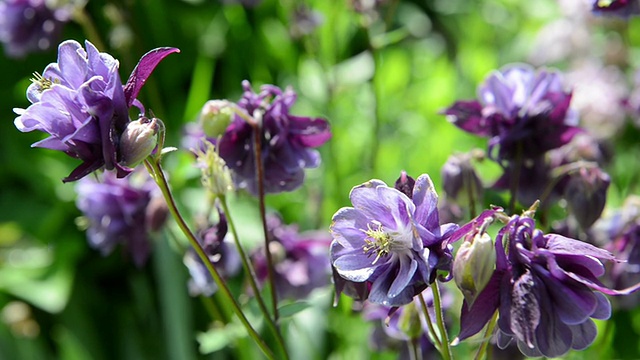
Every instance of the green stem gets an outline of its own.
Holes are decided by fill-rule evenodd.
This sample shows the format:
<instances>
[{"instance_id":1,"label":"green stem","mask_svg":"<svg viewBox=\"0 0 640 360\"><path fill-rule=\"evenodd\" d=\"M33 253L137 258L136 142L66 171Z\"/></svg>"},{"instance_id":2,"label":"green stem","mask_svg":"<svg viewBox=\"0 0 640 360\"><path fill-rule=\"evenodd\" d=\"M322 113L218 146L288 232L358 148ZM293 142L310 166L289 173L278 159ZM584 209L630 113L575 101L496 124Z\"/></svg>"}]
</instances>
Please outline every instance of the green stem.
<instances>
[{"instance_id":1,"label":"green stem","mask_svg":"<svg viewBox=\"0 0 640 360\"><path fill-rule=\"evenodd\" d=\"M274 355L250 323L244 314L240 306L233 296L227 285L211 262L193 233L188 226L178 209L166 178L157 159L149 158L144 162L147 169L154 180L160 189L167 203L169 210L180 228L206 267L216 283L221 292L232 307L241 322L245 327L248 333L255 342L260 348L268 359L275 359Z\"/></svg>"},{"instance_id":2,"label":"green stem","mask_svg":"<svg viewBox=\"0 0 640 360\"><path fill-rule=\"evenodd\" d=\"M442 343L434 326L428 311L428 307L421 292L418 296L421 304L422 310L425 316L426 321L429 331L431 335L431 339L434 345L438 350L438 351L442 353Z\"/></svg>"},{"instance_id":3,"label":"green stem","mask_svg":"<svg viewBox=\"0 0 640 360\"><path fill-rule=\"evenodd\" d=\"M486 328L485 333L484 340L480 346L473 360L480 360L485 358L488 346L490 342L493 331L497 322L498 316L498 312L496 311L493 316Z\"/></svg>"},{"instance_id":4,"label":"green stem","mask_svg":"<svg viewBox=\"0 0 640 360\"><path fill-rule=\"evenodd\" d=\"M441 297L438 284L438 281L434 281L431 287L433 293L434 303L434 309L436 316L437 323L442 339L442 344L441 353L443 356L444 360L452 360L453 358L452 352L448 335L444 321L441 302Z\"/></svg>"},{"instance_id":5,"label":"green stem","mask_svg":"<svg viewBox=\"0 0 640 360\"><path fill-rule=\"evenodd\" d=\"M103 51L107 51L107 49L104 42L102 41L98 31L90 16L89 16L84 8L76 10L73 15L73 19L80 25L89 41L91 41L99 50Z\"/></svg>"},{"instance_id":6,"label":"green stem","mask_svg":"<svg viewBox=\"0 0 640 360\"><path fill-rule=\"evenodd\" d=\"M255 280L257 278L253 269L243 248L240 243L238 234L231 216L227 202L225 195L219 196L223 212L226 214L227 222L234 239L237 248L250 285L258 303L260 309L271 331L273 332L281 352L282 359L287 359L289 358L284 341L280 332L274 321L271 317L262 297L259 289Z\"/></svg>"},{"instance_id":7,"label":"green stem","mask_svg":"<svg viewBox=\"0 0 640 360\"><path fill-rule=\"evenodd\" d=\"M414 338L409 340L409 345L410 349L409 353L410 357L410 360L421 360L423 359L420 345L419 338Z\"/></svg>"}]
</instances>

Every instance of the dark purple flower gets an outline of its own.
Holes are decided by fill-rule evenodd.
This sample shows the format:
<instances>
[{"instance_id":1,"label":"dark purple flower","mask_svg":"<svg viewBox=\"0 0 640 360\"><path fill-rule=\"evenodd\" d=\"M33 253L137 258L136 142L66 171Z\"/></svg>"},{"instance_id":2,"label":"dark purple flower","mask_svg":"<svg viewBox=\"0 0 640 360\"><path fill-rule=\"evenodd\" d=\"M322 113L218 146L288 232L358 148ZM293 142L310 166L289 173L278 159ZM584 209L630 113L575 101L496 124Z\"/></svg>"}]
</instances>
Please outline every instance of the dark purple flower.
<instances>
[{"instance_id":1,"label":"dark purple flower","mask_svg":"<svg viewBox=\"0 0 640 360\"><path fill-rule=\"evenodd\" d=\"M489 156L499 161L511 161L519 158L530 159L539 157L547 151L561 146L569 142L581 129L577 127L577 117L569 108L571 93L564 90L560 74L552 70L542 69L537 71L527 65L510 65L490 74L478 89L479 101L459 101L444 111L450 121L462 129L473 134L489 138Z\"/></svg>"},{"instance_id":2,"label":"dark purple flower","mask_svg":"<svg viewBox=\"0 0 640 360\"><path fill-rule=\"evenodd\" d=\"M571 213L575 218L582 229L588 229L601 215L606 203L606 195L610 182L610 177L598 167L583 167L570 176L564 191L564 196L567 201L568 207Z\"/></svg>"},{"instance_id":3,"label":"dark purple flower","mask_svg":"<svg viewBox=\"0 0 640 360\"><path fill-rule=\"evenodd\" d=\"M304 299L315 289L328 285L330 277L329 268L329 261L326 250L331 240L330 234L325 231L310 231L299 233L296 225L284 225L280 216L270 214L267 218L267 225L269 232L269 246L273 257L276 276L276 287L281 298ZM267 281L268 271L264 249L258 249L251 257L259 281L263 282Z\"/></svg>"},{"instance_id":4,"label":"dark purple flower","mask_svg":"<svg viewBox=\"0 0 640 360\"><path fill-rule=\"evenodd\" d=\"M338 274L345 279L354 282L370 282L371 286L368 301L388 306L399 306L409 303L415 295L421 292L435 280L437 270L451 270L451 250L447 243L448 238L457 226L453 224L440 225L437 208L437 195L429 176L424 174L417 179L412 190L412 198L378 180L373 180L353 188L350 197L353 207L342 208L333 216L331 230L334 239L331 245L331 261Z\"/></svg>"},{"instance_id":5,"label":"dark purple flower","mask_svg":"<svg viewBox=\"0 0 640 360\"><path fill-rule=\"evenodd\" d=\"M513 217L499 232L496 241L496 269L488 284L471 306L465 301L462 307L460 341L480 331L497 309L499 313L498 328L498 346L505 347L514 338L522 353L531 357L538 356L555 357L563 355L571 349L581 350L589 346L596 337L597 329L592 319L608 319L611 313L610 303L603 294L616 295L627 294L636 289L611 290L600 283L598 279L605 271L602 260L615 260L611 253L586 243L556 234L545 234L535 228L535 221L526 215ZM461 231L471 232L479 230L477 221L470 226L464 226ZM498 208L480 215L486 217L499 213ZM502 244L505 240L508 247L508 256ZM454 237L461 237L457 232Z\"/></svg>"},{"instance_id":6,"label":"dark purple flower","mask_svg":"<svg viewBox=\"0 0 640 360\"><path fill-rule=\"evenodd\" d=\"M472 204L481 200L483 196L484 188L482 182L477 174L471 161L477 156L472 153L466 154L457 154L451 155L441 169L441 174L444 192L450 198L460 203Z\"/></svg>"},{"instance_id":7,"label":"dark purple flower","mask_svg":"<svg viewBox=\"0 0 640 360\"><path fill-rule=\"evenodd\" d=\"M27 98L33 104L26 109L14 109L19 116L15 120L16 127L23 132L38 130L46 133L51 136L31 146L63 151L70 156L84 161L63 181L75 181L102 167L108 170L116 170L118 177L123 177L132 171L125 162L126 155L120 150L120 138L131 121L128 112L130 106L135 105L144 113L144 109L136 97L147 78L159 62L166 56L180 50L173 48L162 48L153 50L143 56L124 87L118 74L119 62L108 54L99 52L90 42L86 42L86 51L78 42L69 40L59 44L58 62L47 65L42 75L37 75L27 90Z\"/></svg>"},{"instance_id":8,"label":"dark purple flower","mask_svg":"<svg viewBox=\"0 0 640 360\"><path fill-rule=\"evenodd\" d=\"M237 104L240 109L256 119L260 127L261 148L265 193L274 193L293 190L301 186L304 178L304 169L318 167L320 163L320 156L317 150L312 149L320 146L331 138L328 121L320 118L300 117L289 114L289 110L296 100L296 94L289 88L284 91L272 85L263 86L260 93L254 93L248 81L243 81L244 95ZM241 117L236 115L217 144L220 155L226 162L232 172L237 188L245 188L253 194L258 194L254 149L254 127Z\"/></svg>"},{"instance_id":9,"label":"dark purple flower","mask_svg":"<svg viewBox=\"0 0 640 360\"><path fill-rule=\"evenodd\" d=\"M223 213L219 212L219 222L216 224L198 232L197 239L211 262L216 268L221 276L226 279L239 273L241 268L241 259L235 244L224 241L227 234L228 226L226 218ZM189 293L193 296L201 295L206 296L212 296L218 288L207 268L195 251L191 247L185 254L183 261L187 267L191 276L189 283Z\"/></svg>"},{"instance_id":10,"label":"dark purple flower","mask_svg":"<svg viewBox=\"0 0 640 360\"><path fill-rule=\"evenodd\" d=\"M57 40L60 35L63 25L70 20L74 7L72 3L59 6L51 5L51 1L43 0L5 0L0 2L0 40L4 45L5 52L9 57L20 58L31 52L48 50Z\"/></svg>"},{"instance_id":11,"label":"dark purple flower","mask_svg":"<svg viewBox=\"0 0 640 360\"><path fill-rule=\"evenodd\" d=\"M88 177L79 182L77 186L78 197L76 205L88 221L87 236L90 246L101 251L103 255L109 255L118 244L123 245L126 251L130 253L136 265L141 267L146 261L150 252L150 232L158 230L166 216L167 210L166 206L161 206L154 200L161 197L159 193L155 193L156 186L145 173L138 173L124 179L118 179L112 172L105 172L100 183L93 177Z\"/></svg>"},{"instance_id":12,"label":"dark purple flower","mask_svg":"<svg viewBox=\"0 0 640 360\"><path fill-rule=\"evenodd\" d=\"M640 14L640 3L636 0L594 0L593 5L592 11L597 14L612 15L624 18L628 18L632 15L636 15Z\"/></svg>"}]
</instances>

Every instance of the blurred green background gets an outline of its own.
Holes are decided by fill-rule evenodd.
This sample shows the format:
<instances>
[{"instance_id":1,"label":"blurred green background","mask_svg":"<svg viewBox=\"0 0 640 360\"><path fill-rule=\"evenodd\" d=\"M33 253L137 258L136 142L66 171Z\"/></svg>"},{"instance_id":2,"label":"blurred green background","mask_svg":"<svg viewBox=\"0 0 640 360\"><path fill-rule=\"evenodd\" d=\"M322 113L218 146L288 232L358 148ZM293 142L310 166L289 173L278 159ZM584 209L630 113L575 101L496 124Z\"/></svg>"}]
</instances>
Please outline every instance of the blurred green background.
<instances>
[{"instance_id":1,"label":"blurred green background","mask_svg":"<svg viewBox=\"0 0 640 360\"><path fill-rule=\"evenodd\" d=\"M631 88L633 72L640 61L640 21L610 21L570 12L569 1L463 0L386 1L381 7L362 12L355 11L355 0L264 0L253 6L209 0L89 0L84 10L96 33L87 35L88 23L71 22L64 27L63 39L89 40L119 60L124 81L142 54L159 46L179 47L182 53L168 57L153 74L139 97L166 124L168 131L167 146L179 146L184 125L195 120L206 99L239 99L242 79L250 80L255 90L264 83L293 87L299 94L293 113L328 118L334 138L321 149L323 165L308 172L305 186L296 192L267 196L268 206L281 212L288 223L299 223L301 229L327 229L334 211L349 204L348 193L353 186L375 177L392 184L403 169L413 176L428 172L441 193L440 169L450 154L486 147L486 141L461 132L438 113L458 99L474 99L477 86L490 71L512 62L527 62L572 70L580 60L594 59L602 66L614 65L623 73L622 86ZM137 268L119 250L105 258L87 246L85 235L76 225L75 185L60 182L76 165L76 161L57 152L30 148L30 144L42 138L40 133L20 133L14 128L12 108L27 108L25 92L34 71L40 72L57 57L55 49L16 60L0 56L0 69L4 69L0 89L0 309L0 359L132 359L259 358L260 354L241 331L211 329L204 304L186 294L188 274L180 254L163 233L157 235L151 260L144 268ZM289 321L286 332L295 359L395 359L393 351L374 353L367 342L372 326L351 310L348 300L337 308L330 307L332 289L326 289L309 301L314 305ZM590 350L568 354L567 359L640 358L640 310L615 312L613 321L600 324L600 336ZM616 153L609 171L613 179L608 208L619 206L628 194L638 193L639 132L629 121L612 138ZM204 205L198 203L198 174L187 151L169 155L164 163L183 208L195 212ZM259 236L255 201L242 193L234 199L235 221L245 228L246 241ZM546 39L545 34L557 35L549 25L568 21L570 40ZM480 166L485 184L492 184L501 170L487 160ZM575 51L571 33L578 35L587 30L587 44ZM462 359L473 343L455 348ZM553 56L557 47L569 49L569 54ZM460 306L456 305L449 316L456 317Z\"/></svg>"}]
</instances>

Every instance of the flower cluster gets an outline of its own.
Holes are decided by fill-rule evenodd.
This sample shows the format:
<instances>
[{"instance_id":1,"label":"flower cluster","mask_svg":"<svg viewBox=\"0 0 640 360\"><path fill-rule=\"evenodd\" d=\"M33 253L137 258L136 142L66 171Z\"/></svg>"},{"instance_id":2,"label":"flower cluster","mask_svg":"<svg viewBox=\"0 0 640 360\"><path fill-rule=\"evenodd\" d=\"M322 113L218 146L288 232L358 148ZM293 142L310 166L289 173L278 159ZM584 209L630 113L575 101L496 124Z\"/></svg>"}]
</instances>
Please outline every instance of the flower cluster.
<instances>
[{"instance_id":1,"label":"flower cluster","mask_svg":"<svg viewBox=\"0 0 640 360\"><path fill-rule=\"evenodd\" d=\"M457 226L453 224L440 225L437 208L437 195L428 175L424 174L416 179L413 186L402 186L410 181L399 181L400 188L407 190L407 193L388 186L380 180L371 180L352 189L350 196L353 207L342 208L333 216L331 230L334 239L330 248L332 264L340 277L350 282L370 284L370 289L367 289L369 301L387 306L400 306L408 303L435 280L437 270L451 271L451 249L447 240Z\"/></svg>"},{"instance_id":2,"label":"flower cluster","mask_svg":"<svg viewBox=\"0 0 640 360\"><path fill-rule=\"evenodd\" d=\"M627 294L635 289L620 291L608 289L597 280L606 271L602 262L616 260L611 253L581 241L572 239L556 234L546 234L536 228L535 220L530 217L533 211L527 211L521 216L512 216L498 233L495 242L495 269L491 277L472 304L465 299L461 315L461 329L458 339L462 340L480 331L497 309L499 313L498 324L498 344L502 349L515 339L521 352L527 356L538 356L555 357L563 355L571 349L585 349L595 340L597 330L592 319L608 319L611 313L611 306L604 294L614 295ZM499 208L486 211L475 220L456 233L453 237L482 235L485 227L480 225L496 217L506 217Z\"/></svg>"},{"instance_id":3,"label":"flower cluster","mask_svg":"<svg viewBox=\"0 0 640 360\"><path fill-rule=\"evenodd\" d=\"M85 50L78 42L69 40L59 44L58 62L47 65L42 75L36 74L32 84L27 88L27 97L31 104L27 109L13 109L19 115L15 120L15 125L22 133L37 130L47 133L49 137L31 146L61 151L72 157L80 159L82 163L63 181L75 181L98 169L116 170L118 177L123 177L131 172L131 159L139 160L143 155L129 153L130 149L140 150L141 146L134 146L126 141L121 141L123 134L127 133L135 140L135 134L147 134L142 140L147 145L150 136L155 136L157 125L142 115L140 120L132 125L137 128L143 127L142 131L127 131L128 126L133 123L129 117L129 106L136 105L144 115L144 108L136 98L145 81L159 62L168 55L179 50L174 48L160 48L147 53L140 61L124 87L120 79L118 61L108 54L99 52L94 45L87 41ZM150 152L148 146L142 146Z\"/></svg>"},{"instance_id":4,"label":"flower cluster","mask_svg":"<svg viewBox=\"0 0 640 360\"><path fill-rule=\"evenodd\" d=\"M150 253L151 247L150 233L159 230L163 225L168 213L165 203L150 178L142 173L136 173L124 179L117 179L113 173L105 172L101 181L97 181L92 177L88 177L77 183L77 207L83 214L87 227L87 237L90 245L99 250L105 255L111 253L118 244L124 245L126 251L130 253L136 265L141 267L145 263Z\"/></svg>"}]
</instances>

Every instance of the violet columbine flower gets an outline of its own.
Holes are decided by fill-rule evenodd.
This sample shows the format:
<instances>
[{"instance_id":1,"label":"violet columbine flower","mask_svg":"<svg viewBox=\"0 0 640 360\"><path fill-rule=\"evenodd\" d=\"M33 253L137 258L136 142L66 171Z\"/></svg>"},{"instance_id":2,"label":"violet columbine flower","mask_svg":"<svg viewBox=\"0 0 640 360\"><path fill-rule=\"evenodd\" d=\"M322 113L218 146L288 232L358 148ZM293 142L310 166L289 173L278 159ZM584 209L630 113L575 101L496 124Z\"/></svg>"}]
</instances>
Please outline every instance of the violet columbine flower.
<instances>
[{"instance_id":1,"label":"violet columbine flower","mask_svg":"<svg viewBox=\"0 0 640 360\"><path fill-rule=\"evenodd\" d=\"M167 216L168 210L154 183L149 176L143 173L136 173L129 177L119 180L112 172L105 172L101 181L96 181L94 177L87 177L78 182L77 189L78 196L76 204L78 208L83 214L87 226L87 236L90 246L98 250L104 255L110 254L117 245L122 245L131 256L138 267L144 265L150 253L150 233L159 230Z\"/></svg>"},{"instance_id":2,"label":"violet columbine flower","mask_svg":"<svg viewBox=\"0 0 640 360\"><path fill-rule=\"evenodd\" d=\"M274 268L276 275L276 287L280 298L304 299L315 289L329 285L329 261L326 250L331 240L330 234L325 231L308 231L300 233L296 225L285 225L279 216L271 214L267 218L267 225L269 233L269 245L274 261ZM263 282L267 281L268 271L264 248L260 249L251 255L258 281Z\"/></svg>"},{"instance_id":3,"label":"violet columbine flower","mask_svg":"<svg viewBox=\"0 0 640 360\"><path fill-rule=\"evenodd\" d=\"M328 123L325 119L295 116L288 113L296 100L296 95L290 87L284 91L274 85L264 85L259 93L254 93L248 81L243 81L244 95L236 105L248 115L254 118L260 128L261 150L265 193L273 193L293 190L301 186L304 178L304 169L318 167L320 163L320 156L317 150L312 149L320 146L330 139L331 135ZM232 172L237 188L245 188L252 194L258 194L254 149L254 127L240 116L236 114L217 144L220 156L224 159Z\"/></svg>"},{"instance_id":4,"label":"violet columbine flower","mask_svg":"<svg viewBox=\"0 0 640 360\"><path fill-rule=\"evenodd\" d=\"M158 63L168 55L180 50L173 48L161 48L153 50L143 56L124 87L118 74L119 62L108 54L98 52L94 45L87 41L85 50L78 42L69 40L59 44L58 62L47 65L42 75L36 74L32 84L27 88L27 98L32 104L26 109L13 109L19 115L15 120L15 125L22 133L37 130L47 133L49 137L32 145L34 147L39 147L62 151L72 157L83 161L63 182L75 181L98 169L103 167L107 170L116 170L118 177L123 177L132 171L127 160L130 154L124 154L120 144L121 137L131 120L128 113L130 107L135 104L144 114L144 108L136 98L141 88ZM125 148L137 148L130 145ZM133 154L136 159L139 154Z\"/></svg>"},{"instance_id":5,"label":"violet columbine flower","mask_svg":"<svg viewBox=\"0 0 640 360\"><path fill-rule=\"evenodd\" d=\"M446 240L456 228L455 224L440 225L437 208L437 195L428 175L424 174L415 180L411 198L395 188L391 188L379 180L371 180L352 189L350 196L353 207L344 207L333 216L331 230L334 239L330 250L332 264L340 276L349 281L356 282L371 282L371 287L368 296L368 301L389 306L400 306L408 303L436 279L436 271L440 269L449 271L451 267L451 249Z\"/></svg>"},{"instance_id":6,"label":"violet columbine flower","mask_svg":"<svg viewBox=\"0 0 640 360\"><path fill-rule=\"evenodd\" d=\"M227 234L228 228L226 217L223 213L219 211L219 222L215 225L203 230L199 231L197 239L211 262L216 268L221 276L226 279L239 273L241 268L241 259L235 244L224 241ZM188 284L190 296L195 296L199 295L212 296L218 288L207 268L200 258L196 253L194 249L190 248L185 254L183 261L187 267L191 276Z\"/></svg>"},{"instance_id":7,"label":"violet columbine flower","mask_svg":"<svg viewBox=\"0 0 640 360\"><path fill-rule=\"evenodd\" d=\"M0 4L0 41L4 46L5 54L10 57L19 58L26 56L29 52L48 50L57 40L65 23L69 21L76 6L71 2L62 5L58 5L46 0L2 0Z\"/></svg>"},{"instance_id":8,"label":"violet columbine flower","mask_svg":"<svg viewBox=\"0 0 640 360\"><path fill-rule=\"evenodd\" d=\"M507 223L499 232L495 242L496 266L493 276L471 306L465 300L462 307L460 341L480 331L497 309L499 313L498 328L498 345L504 349L514 338L522 354L532 357L540 356L558 357L573 349L580 350L590 346L598 332L592 319L608 319L611 313L610 303L603 294L616 295L626 294L637 289L613 290L601 284L598 279L605 271L602 260L616 260L611 253L586 243L556 234L545 234L536 228L529 211L522 216L512 216ZM499 209L487 210L470 224L464 226L451 238L456 239L464 232L470 233L477 232L486 219L501 213ZM503 246L503 241L508 245L508 255Z\"/></svg>"},{"instance_id":9,"label":"violet columbine flower","mask_svg":"<svg viewBox=\"0 0 640 360\"><path fill-rule=\"evenodd\" d=\"M577 118L569 108L571 93L564 90L561 77L557 71L542 69L537 71L526 65L517 64L507 66L490 74L478 89L478 101L458 101L444 111L450 121L462 129L473 134L490 138L489 143L489 157L501 162L521 159L533 159L541 156L547 151L561 146L569 142L574 135L582 131L577 125Z\"/></svg>"},{"instance_id":10,"label":"violet columbine flower","mask_svg":"<svg viewBox=\"0 0 640 360\"><path fill-rule=\"evenodd\" d=\"M597 14L612 15L624 18L628 18L632 15L636 15L640 14L640 2L637 0L594 0L593 5L592 11Z\"/></svg>"}]
</instances>

